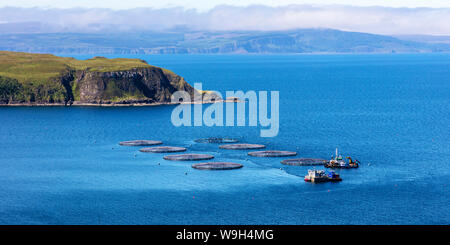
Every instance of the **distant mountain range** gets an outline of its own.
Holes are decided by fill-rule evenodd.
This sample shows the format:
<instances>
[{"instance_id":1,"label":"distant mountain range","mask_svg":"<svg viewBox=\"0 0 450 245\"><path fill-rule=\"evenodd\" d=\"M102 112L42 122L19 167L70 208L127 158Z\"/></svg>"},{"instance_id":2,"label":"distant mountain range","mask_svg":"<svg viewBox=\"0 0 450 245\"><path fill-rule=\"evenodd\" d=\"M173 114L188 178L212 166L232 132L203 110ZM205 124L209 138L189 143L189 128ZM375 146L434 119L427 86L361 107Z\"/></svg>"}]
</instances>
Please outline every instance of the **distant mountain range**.
<instances>
[{"instance_id":1,"label":"distant mountain range","mask_svg":"<svg viewBox=\"0 0 450 245\"><path fill-rule=\"evenodd\" d=\"M46 53L83 54L218 54L273 53L413 53L450 52L450 38L446 37L414 36L400 36L396 37L355 32L349 32L330 29L301 29L288 31L230 31L226 32L212 31L176 31L153 32L88 34L90 33L50 33L14 34L0 34L0 50Z\"/></svg>"},{"instance_id":2,"label":"distant mountain range","mask_svg":"<svg viewBox=\"0 0 450 245\"><path fill-rule=\"evenodd\" d=\"M410 41L420 42L429 43L435 43L444 44L442 43L450 44L450 36L439 36L421 35L400 35L396 36L393 36L399 39Z\"/></svg>"}]
</instances>

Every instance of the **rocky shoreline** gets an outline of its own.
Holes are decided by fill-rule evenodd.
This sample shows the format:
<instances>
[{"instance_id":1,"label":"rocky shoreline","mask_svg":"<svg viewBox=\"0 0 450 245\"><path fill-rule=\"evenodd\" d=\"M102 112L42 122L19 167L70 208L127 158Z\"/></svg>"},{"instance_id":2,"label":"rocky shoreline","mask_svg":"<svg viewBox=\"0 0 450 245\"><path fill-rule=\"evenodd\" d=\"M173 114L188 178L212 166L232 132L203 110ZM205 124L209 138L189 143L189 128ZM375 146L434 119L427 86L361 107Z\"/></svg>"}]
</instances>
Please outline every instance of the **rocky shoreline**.
<instances>
[{"instance_id":1,"label":"rocky shoreline","mask_svg":"<svg viewBox=\"0 0 450 245\"><path fill-rule=\"evenodd\" d=\"M0 103L0 107L46 107L61 106L65 107L78 106L105 107L121 107L144 106L156 106L167 105L190 104L197 104L201 103L201 104L224 103L237 103L242 101L231 99L224 100L209 101L205 101L197 102L199 101L185 102L157 102L147 101L149 102L135 101L105 102L82 102L76 101L72 103L27 103L29 102L23 103Z\"/></svg>"}]
</instances>

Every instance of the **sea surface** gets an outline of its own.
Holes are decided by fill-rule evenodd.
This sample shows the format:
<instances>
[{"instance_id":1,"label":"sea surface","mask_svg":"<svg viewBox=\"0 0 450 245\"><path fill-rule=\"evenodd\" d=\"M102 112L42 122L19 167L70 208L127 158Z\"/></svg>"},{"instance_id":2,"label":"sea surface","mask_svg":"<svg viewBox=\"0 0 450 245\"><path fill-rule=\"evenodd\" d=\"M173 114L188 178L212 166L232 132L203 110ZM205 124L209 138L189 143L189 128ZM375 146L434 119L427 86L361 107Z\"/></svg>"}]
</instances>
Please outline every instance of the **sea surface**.
<instances>
[{"instance_id":1,"label":"sea surface","mask_svg":"<svg viewBox=\"0 0 450 245\"><path fill-rule=\"evenodd\" d=\"M271 138L260 138L260 127L174 127L170 120L174 106L118 107L0 107L0 224L450 224L450 54L391 54L385 55L132 55L125 56L144 59L151 64L167 68L182 76L190 83L202 82L204 89L224 92L228 90L280 91L280 128L278 136ZM337 146L342 154L351 156L363 162L359 169L340 170L343 181L339 183L312 184L304 182L303 177L311 167L286 166L279 163L286 158L258 158L247 156L247 151L220 150L217 144L194 143L195 139L204 137L232 137L248 143L267 144L267 149L298 151L298 157L330 158ZM188 147L188 152L214 154L216 161L230 161L244 164L242 169L226 171L202 171L191 168L191 162L163 161L163 154L140 153L138 147L118 146L119 141L134 139L162 140L164 145ZM78 55L82 59L93 57Z\"/></svg>"}]
</instances>

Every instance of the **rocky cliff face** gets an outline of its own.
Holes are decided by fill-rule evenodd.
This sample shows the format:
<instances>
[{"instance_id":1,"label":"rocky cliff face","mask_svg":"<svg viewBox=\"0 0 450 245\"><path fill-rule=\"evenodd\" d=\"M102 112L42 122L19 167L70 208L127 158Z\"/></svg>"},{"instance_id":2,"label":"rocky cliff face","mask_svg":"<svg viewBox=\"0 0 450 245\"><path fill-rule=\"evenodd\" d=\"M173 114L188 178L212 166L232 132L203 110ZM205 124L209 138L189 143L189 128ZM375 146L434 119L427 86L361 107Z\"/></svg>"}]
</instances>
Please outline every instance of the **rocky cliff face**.
<instances>
[{"instance_id":1,"label":"rocky cliff face","mask_svg":"<svg viewBox=\"0 0 450 245\"><path fill-rule=\"evenodd\" d=\"M60 76L52 79L49 83L54 85L49 89L45 89L38 87L33 91L29 92L32 96L25 96L28 90L15 80L7 81L0 76L0 104L60 104L62 103L70 105L74 103L106 104L162 103L171 101L171 95L177 91L187 91L193 99L194 93L199 93L195 89L188 84L183 78L169 71L156 67L146 67L144 68L135 68L128 70L103 72L86 70L67 70ZM54 96L57 92L58 97Z\"/></svg>"},{"instance_id":2,"label":"rocky cliff face","mask_svg":"<svg viewBox=\"0 0 450 245\"><path fill-rule=\"evenodd\" d=\"M171 95L178 90L186 91L193 95L194 90L182 77L157 67L150 67L148 68L135 68L130 70L120 71L102 72L83 70L74 72L74 78L71 83L71 87L73 92L73 100L88 103L129 103L138 102L142 103L165 102L170 102Z\"/></svg>"}]
</instances>

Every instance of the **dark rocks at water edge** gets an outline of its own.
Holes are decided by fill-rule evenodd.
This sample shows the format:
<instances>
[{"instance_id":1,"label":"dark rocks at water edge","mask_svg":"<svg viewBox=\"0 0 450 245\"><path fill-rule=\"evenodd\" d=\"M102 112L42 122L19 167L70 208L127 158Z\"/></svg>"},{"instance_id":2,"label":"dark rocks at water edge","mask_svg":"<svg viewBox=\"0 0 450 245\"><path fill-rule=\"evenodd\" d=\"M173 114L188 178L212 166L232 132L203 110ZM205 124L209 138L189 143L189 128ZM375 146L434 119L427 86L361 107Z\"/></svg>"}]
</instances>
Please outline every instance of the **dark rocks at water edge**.
<instances>
[{"instance_id":1,"label":"dark rocks at water edge","mask_svg":"<svg viewBox=\"0 0 450 245\"><path fill-rule=\"evenodd\" d=\"M287 159L280 162L285 165L298 166L310 166L319 165L323 165L328 161L324 159L305 158L299 158L297 159Z\"/></svg>"},{"instance_id":2,"label":"dark rocks at water edge","mask_svg":"<svg viewBox=\"0 0 450 245\"><path fill-rule=\"evenodd\" d=\"M257 144L247 144L243 143L241 144L231 144L223 145L219 146L219 148L224 149L238 150L255 149L261 149L265 148L265 145Z\"/></svg>"},{"instance_id":3,"label":"dark rocks at water edge","mask_svg":"<svg viewBox=\"0 0 450 245\"><path fill-rule=\"evenodd\" d=\"M148 140L134 140L130 141L124 141L119 143L120 145L125 146L147 146L158 145L162 144L162 141Z\"/></svg>"},{"instance_id":4,"label":"dark rocks at water edge","mask_svg":"<svg viewBox=\"0 0 450 245\"><path fill-rule=\"evenodd\" d=\"M166 160L177 161L187 161L204 160L209 160L214 158L214 156L213 155L205 154L180 154L176 155L169 155L162 157Z\"/></svg>"},{"instance_id":5,"label":"dark rocks at water edge","mask_svg":"<svg viewBox=\"0 0 450 245\"><path fill-rule=\"evenodd\" d=\"M280 157L293 156L297 155L297 152L287 151L269 150L267 151L263 151L249 152L248 155L256 157Z\"/></svg>"},{"instance_id":6,"label":"dark rocks at water edge","mask_svg":"<svg viewBox=\"0 0 450 245\"><path fill-rule=\"evenodd\" d=\"M238 141L239 140L228 138L221 138L211 137L209 138L204 138L195 140L196 143L237 143Z\"/></svg>"},{"instance_id":7,"label":"dark rocks at water edge","mask_svg":"<svg viewBox=\"0 0 450 245\"><path fill-rule=\"evenodd\" d=\"M158 147L152 147L140 149L141 152L150 153L165 153L178 152L182 152L187 150L186 148L182 147L163 146L162 146Z\"/></svg>"},{"instance_id":8,"label":"dark rocks at water edge","mask_svg":"<svg viewBox=\"0 0 450 245\"><path fill-rule=\"evenodd\" d=\"M193 168L201 170L229 170L241 168L244 166L242 164L227 162L205 162L207 163L203 163L193 164L192 167Z\"/></svg>"}]
</instances>

